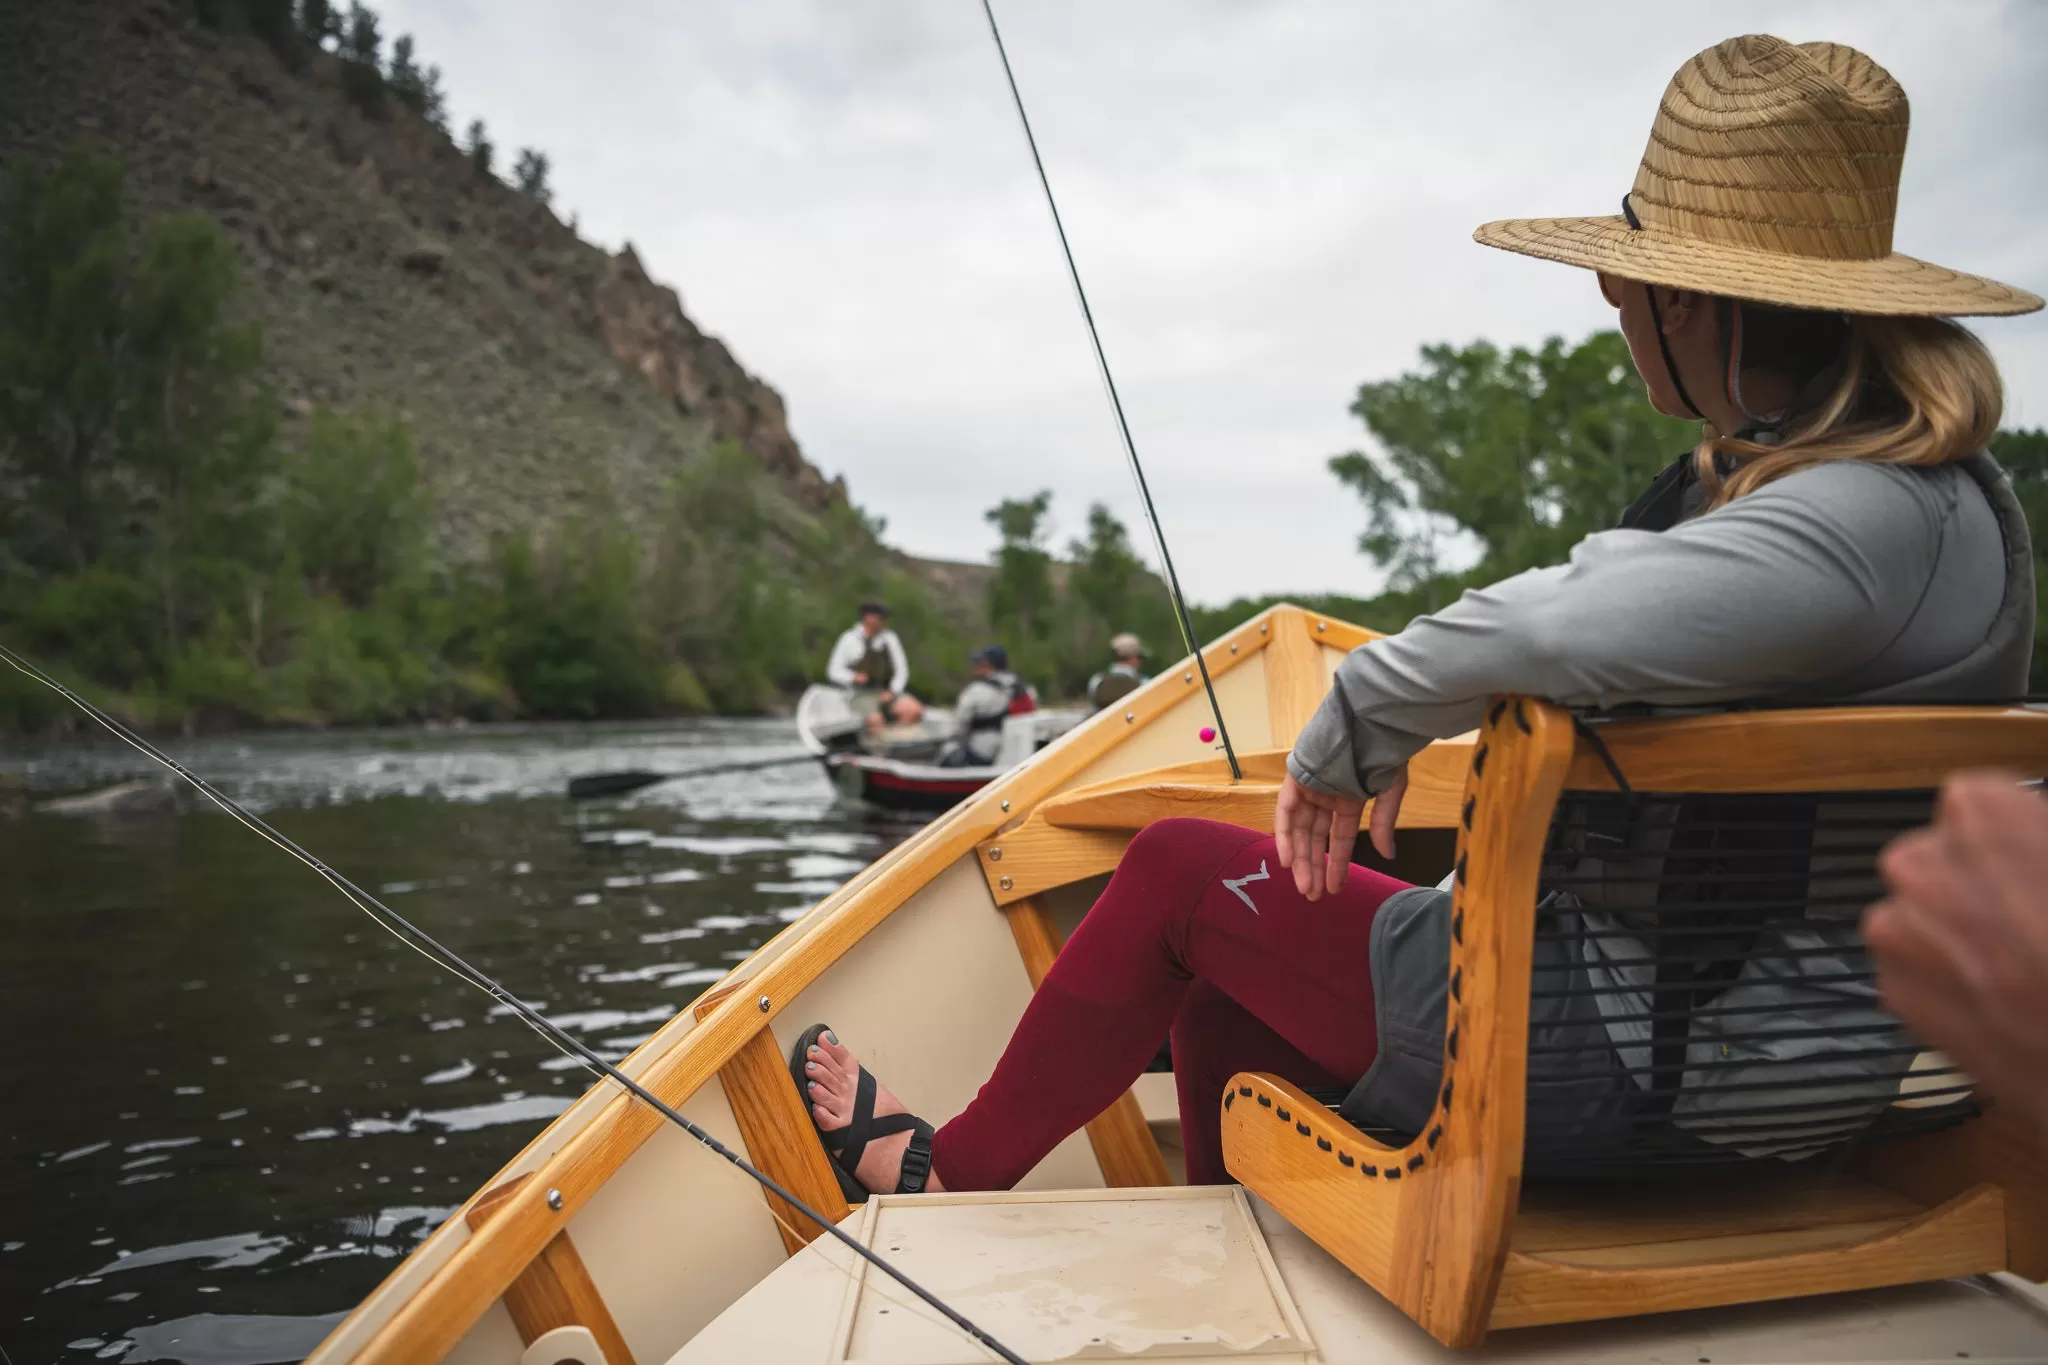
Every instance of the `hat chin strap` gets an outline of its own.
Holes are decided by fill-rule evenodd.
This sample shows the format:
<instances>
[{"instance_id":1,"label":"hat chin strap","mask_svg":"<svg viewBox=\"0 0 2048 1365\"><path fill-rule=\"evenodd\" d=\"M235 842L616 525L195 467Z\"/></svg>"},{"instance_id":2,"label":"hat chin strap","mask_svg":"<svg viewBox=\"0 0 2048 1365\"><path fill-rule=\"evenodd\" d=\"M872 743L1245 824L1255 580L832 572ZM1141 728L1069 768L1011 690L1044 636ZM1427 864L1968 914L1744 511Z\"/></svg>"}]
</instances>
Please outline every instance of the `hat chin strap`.
<instances>
[{"instance_id":1,"label":"hat chin strap","mask_svg":"<svg viewBox=\"0 0 2048 1365\"><path fill-rule=\"evenodd\" d=\"M1748 424L1737 436L1774 444L1778 429L1786 419L1788 410L1782 409L1769 414L1759 414L1749 409L1742 395L1740 374L1743 311L1740 300L1717 297L1716 317L1724 354L1724 387L1730 403ZM1697 404L1692 400L1668 344L1654 286L1645 281L1645 288L1661 358L1681 402L1694 419L1708 420ZM1642 225L1632 206L1631 194L1622 196L1622 213L1631 230L1642 231Z\"/></svg>"},{"instance_id":2,"label":"hat chin strap","mask_svg":"<svg viewBox=\"0 0 2048 1365\"><path fill-rule=\"evenodd\" d=\"M1705 421L1705 415L1690 396L1669 346L1662 323L1661 310L1655 295L1654 286L1645 281L1645 288L1659 350L1668 375L1681 402L1692 418ZM1623 216L1632 230L1641 231L1642 225L1631 204L1631 194L1624 194L1622 201Z\"/></svg>"},{"instance_id":3,"label":"hat chin strap","mask_svg":"<svg viewBox=\"0 0 2048 1365\"><path fill-rule=\"evenodd\" d=\"M1741 300L1722 297L1717 300L1717 317L1724 347L1725 392L1730 402L1747 423L1743 430L1732 434L1763 444L1775 444L1791 410L1788 406L1762 415L1748 408L1741 389L1741 360L1744 311Z\"/></svg>"}]
</instances>

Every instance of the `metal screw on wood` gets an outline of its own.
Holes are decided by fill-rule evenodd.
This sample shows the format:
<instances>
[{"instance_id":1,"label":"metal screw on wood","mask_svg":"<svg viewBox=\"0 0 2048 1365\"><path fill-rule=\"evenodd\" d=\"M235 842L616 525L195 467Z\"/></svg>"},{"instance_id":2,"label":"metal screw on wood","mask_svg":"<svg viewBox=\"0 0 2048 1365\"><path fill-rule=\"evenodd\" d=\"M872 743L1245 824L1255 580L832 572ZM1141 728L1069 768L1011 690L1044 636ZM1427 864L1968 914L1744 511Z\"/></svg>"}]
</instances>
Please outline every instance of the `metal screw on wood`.
<instances>
[{"instance_id":1,"label":"metal screw on wood","mask_svg":"<svg viewBox=\"0 0 2048 1365\"><path fill-rule=\"evenodd\" d=\"M1002 851L1000 847L992 847L987 854L990 861L1000 861L1002 855Z\"/></svg>"},{"instance_id":2,"label":"metal screw on wood","mask_svg":"<svg viewBox=\"0 0 2048 1365\"><path fill-rule=\"evenodd\" d=\"M1012 877L1005 876L1000 879L999 885L1001 889L1006 891L1012 889L1013 883Z\"/></svg>"},{"instance_id":3,"label":"metal screw on wood","mask_svg":"<svg viewBox=\"0 0 2048 1365\"><path fill-rule=\"evenodd\" d=\"M1127 723L1133 723L1135 718L1134 712L1128 711L1123 715Z\"/></svg>"},{"instance_id":4,"label":"metal screw on wood","mask_svg":"<svg viewBox=\"0 0 2048 1365\"><path fill-rule=\"evenodd\" d=\"M1239 645L1236 643L1232 643L1229 648L1230 653L1235 654L1239 652Z\"/></svg>"},{"instance_id":5,"label":"metal screw on wood","mask_svg":"<svg viewBox=\"0 0 2048 1365\"><path fill-rule=\"evenodd\" d=\"M556 1188L549 1188L546 1192L545 1199L547 1204L552 1210L559 1211L563 1208L564 1200L561 1191Z\"/></svg>"},{"instance_id":6,"label":"metal screw on wood","mask_svg":"<svg viewBox=\"0 0 2048 1365\"><path fill-rule=\"evenodd\" d=\"M1327 622L1322 622L1318 621L1316 628L1319 634L1326 631L1327 627Z\"/></svg>"},{"instance_id":7,"label":"metal screw on wood","mask_svg":"<svg viewBox=\"0 0 2048 1365\"><path fill-rule=\"evenodd\" d=\"M1192 683L1194 675L1191 671L1183 675L1184 683Z\"/></svg>"},{"instance_id":8,"label":"metal screw on wood","mask_svg":"<svg viewBox=\"0 0 2048 1365\"><path fill-rule=\"evenodd\" d=\"M757 1001L757 1006L760 1011L764 1013L769 1012L771 1005L771 998L764 994L759 997Z\"/></svg>"},{"instance_id":9,"label":"metal screw on wood","mask_svg":"<svg viewBox=\"0 0 2048 1365\"><path fill-rule=\"evenodd\" d=\"M1004 811L1008 811L1011 807L1011 803L1009 799L1005 799L1000 802L1000 808Z\"/></svg>"}]
</instances>

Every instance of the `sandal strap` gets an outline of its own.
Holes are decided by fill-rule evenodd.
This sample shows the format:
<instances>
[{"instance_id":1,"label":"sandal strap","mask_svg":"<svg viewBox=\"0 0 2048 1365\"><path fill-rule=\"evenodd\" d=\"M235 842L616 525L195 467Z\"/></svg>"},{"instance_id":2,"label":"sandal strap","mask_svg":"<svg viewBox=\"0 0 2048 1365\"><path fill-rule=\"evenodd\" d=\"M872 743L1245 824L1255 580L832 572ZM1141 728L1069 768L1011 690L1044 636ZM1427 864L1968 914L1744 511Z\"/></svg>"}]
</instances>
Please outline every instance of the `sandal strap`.
<instances>
[{"instance_id":1,"label":"sandal strap","mask_svg":"<svg viewBox=\"0 0 2048 1365\"><path fill-rule=\"evenodd\" d=\"M829 1150L835 1162L850 1175L854 1174L869 1142L876 1135L874 1110L876 1102L877 1082L871 1073L862 1067L859 1074L855 1099L850 1120L845 1128L824 1136L837 1141Z\"/></svg>"},{"instance_id":2,"label":"sandal strap","mask_svg":"<svg viewBox=\"0 0 2048 1365\"><path fill-rule=\"evenodd\" d=\"M924 1192L930 1175L932 1164L931 1147L935 1131L930 1124L918 1119L913 1121L913 1135L903 1155L901 1170L896 1187L896 1193L916 1194ZM898 1128L891 1131L902 1131Z\"/></svg>"},{"instance_id":3,"label":"sandal strap","mask_svg":"<svg viewBox=\"0 0 2048 1365\"><path fill-rule=\"evenodd\" d=\"M908 1112L880 1117L873 1119L868 1131L869 1140L906 1131L913 1131L924 1122Z\"/></svg>"}]
</instances>

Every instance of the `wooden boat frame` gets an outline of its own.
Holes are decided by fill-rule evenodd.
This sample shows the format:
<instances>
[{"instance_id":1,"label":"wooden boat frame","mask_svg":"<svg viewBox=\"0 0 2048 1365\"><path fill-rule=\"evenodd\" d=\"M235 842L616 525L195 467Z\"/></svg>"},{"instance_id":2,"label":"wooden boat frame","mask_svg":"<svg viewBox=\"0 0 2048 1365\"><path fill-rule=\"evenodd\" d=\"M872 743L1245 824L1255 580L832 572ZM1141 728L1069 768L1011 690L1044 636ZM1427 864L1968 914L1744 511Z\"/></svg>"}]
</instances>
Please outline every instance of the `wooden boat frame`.
<instances>
[{"instance_id":1,"label":"wooden boat frame","mask_svg":"<svg viewBox=\"0 0 2048 1365\"><path fill-rule=\"evenodd\" d=\"M1208 709L1192 657L1083 723L880 859L764 945L627 1058L621 1069L665 1102L680 1106L706 1085L722 1085L754 1163L833 1219L848 1211L784 1070L786 1064L768 1026L778 1013L925 885L970 854L1002 878L999 836L1020 827L1040 803L1112 754L1125 772L1187 758ZM344 1360L370 1365L439 1360L499 1301L540 1306L513 1316L523 1339L564 1324L591 1327L614 1365L630 1365L623 1338L568 1234L569 1226L596 1193L667 1121L610 1086L597 1086L572 1106L411 1255L309 1356L309 1365ZM1273 749L1272 735L1290 739L1319 705L1336 659L1378 633L1291 605L1270 608L1204 648L1203 660L1220 693L1249 675L1262 695L1263 733L1233 733L1251 752ZM1136 1102L1128 1096L1088 1129L1107 1184L1164 1184L1166 1170ZM1022 894L1001 902L1034 987L1058 949L1058 931L1043 904ZM1065 844L1095 850L1089 867L1106 871L1100 851L1127 845L1130 831L1062 829L1045 856L1066 857ZM784 1209L782 1240L793 1251L818 1231ZM1244 667L1262 655L1263 671Z\"/></svg>"},{"instance_id":2,"label":"wooden boat frame","mask_svg":"<svg viewBox=\"0 0 2048 1365\"><path fill-rule=\"evenodd\" d=\"M665 1102L685 1109L708 1093L717 1104L716 1133L829 1219L849 1213L789 1076L772 1024L903 908L980 883L1007 923L1028 990L1036 988L1060 947L1059 921L1092 898L1091 884L1114 867L1135 831L1168 814L1201 815L1269 829L1282 752L1324 697L1334 664L1375 633L1289 605L1264 612L1208 646L1203 657L1231 720L1246 778L1238 784L1194 736L1210 715L1192 658L1154 678L890 851L769 941L638 1048L621 1068ZM309 1356L309 1365L435 1361L451 1356L501 1302L520 1342L571 1324L591 1330L612 1365L634 1365L622 1325L597 1288L626 1276L616 1258L594 1277L598 1240L579 1250L569 1231L614 1176L661 1131L676 1161L704 1162L708 1155L645 1106L603 1084L592 1088L428 1239ZM1510 1030L1467 1044L1459 1074L1514 1079L1516 1104L1485 1104L1486 1084L1459 1085L1457 1123L1394 1155L1403 1166L1445 1144L1430 1175L1457 1167L1460 1179L1403 1181L1399 1199L1363 1221L1318 1220L1284 1177L1262 1190L1283 1212L1443 1341L1469 1345L1489 1327L1594 1316L1582 1311L1505 1312L1519 1180L1519 1056ZM1475 735L1432 744L1411 766L1411 791L1400 813L1405 842L1450 868L1451 835L1493 848L1483 875L1499 885L1530 877L1548 808L1486 798L1471 772ZM1239 1078L1256 1096L1224 1115L1233 1168L1312 1153L1335 1168L1340 1142L1356 1162L1369 1140L1273 1077ZM1485 793L1512 779L1531 791L1609 782L1596 760L1574 750L1568 717L1544 708L1492 715L1490 728L1527 721L1530 736L1487 766ZM1129 1094L1087 1126L1091 1178L1113 1187L1167 1184L1167 1166L1136 1098ZM1936 1275L1984 1268L1991 1226L2008 1227L1993 1196L1935 1187L1948 1178L1904 1168L1870 1178L1945 1212L1943 1228L1967 1242L1968 1255L1922 1265ZM1687 721L1684 741L1639 754L1617 730L1617 758L1645 787L1676 784L1725 762L1731 737L1756 718L1710 717ZM1512 938L1493 933L1465 970L1463 1008L1527 1015L1527 942L1516 996ZM1774 730L1771 771L1802 782L1847 754L1832 713L1815 713ZM1962 1169L2013 1137L1983 1120L1921 1141ZM1955 731L1926 726L1908 752L1883 755L1885 767L1953 763ZM1258 1086L1312 1126L1306 1139L1287 1123L1288 1152L1245 1156L1280 1127L1256 1098ZM694 1272L665 1264L631 1268L641 1299L674 1288L678 1274L717 1278L700 1259ZM800 1251L820 1230L769 1196L783 1256ZM2036 1275L2048 1228L2015 1235L2010 1265ZM727 1301L751 1283L737 1266L697 1294ZM1232 1126L1259 1114L1272 1133L1248 1137ZM720 1197L749 1201L758 1212L763 1195L751 1185ZM478 1348L457 1354L463 1362L497 1357ZM1368 1245L1346 1249L1347 1226ZM2044 1197L2038 1173L2028 1199Z\"/></svg>"}]
</instances>

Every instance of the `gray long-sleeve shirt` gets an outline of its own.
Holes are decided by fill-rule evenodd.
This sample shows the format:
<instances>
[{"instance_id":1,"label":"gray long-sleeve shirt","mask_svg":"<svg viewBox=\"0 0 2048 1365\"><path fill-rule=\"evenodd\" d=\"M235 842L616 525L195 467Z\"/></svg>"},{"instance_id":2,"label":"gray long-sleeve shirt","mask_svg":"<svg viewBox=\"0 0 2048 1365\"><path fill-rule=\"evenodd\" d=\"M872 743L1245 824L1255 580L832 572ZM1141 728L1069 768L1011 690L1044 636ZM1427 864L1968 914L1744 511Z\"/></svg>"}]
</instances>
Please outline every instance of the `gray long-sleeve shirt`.
<instances>
[{"instance_id":1,"label":"gray long-sleeve shirt","mask_svg":"<svg viewBox=\"0 0 2048 1365\"><path fill-rule=\"evenodd\" d=\"M1588 537L1566 565L1515 576L1351 653L1289 759L1297 781L1354 797L1383 789L1404 761L1429 741L1474 727L1492 694L1519 691L1578 706L1707 704L1733 700L1988 700L2015 697L2025 689L2036 610L2029 530L2009 484L1990 459L1982 455L1930 470L1843 463L1809 469L1662 532L1619 530ZM1851 1131L1895 1098L1904 1067L1870 983L1854 979L1856 917L1820 903L1803 915L1773 919L1745 949L1739 973L1687 1032L1686 1072L1672 1105L1673 1124L1704 1140L1756 1155L1802 1156L1801 1144L1746 1144L1739 1116L1761 1077L1775 1087L1798 1075L1827 1135ZM1598 990L1592 1019L1568 1020L1548 1005L1532 1014L1531 1053L1545 1056L1545 1087L1529 1093L1551 1124L1593 1124L1620 1073L1580 1026L1598 1028L1637 1086L1648 1084L1649 1013L1660 1006L1649 960L1657 955L1655 925L1631 906L1625 877L1610 894L1579 887L1550 906L1582 935L1544 969ZM1345 1102L1347 1117L1418 1132L1434 1105L1443 1065L1450 935L1449 894L1415 887L1390 898L1374 919L1371 960L1380 1051ZM1636 844L1622 856L1654 867L1678 812L1653 799L1639 810ZM1835 836L1825 802L1815 816L1816 875ZM1733 1021L1748 1033L1734 1063L1720 1027ZM1818 899L1855 899L1838 876Z\"/></svg>"},{"instance_id":2,"label":"gray long-sleeve shirt","mask_svg":"<svg viewBox=\"0 0 2048 1365\"><path fill-rule=\"evenodd\" d=\"M1614 530L1587 537L1565 565L1529 571L1465 594L1451 606L1353 651L1337 669L1331 692L1298 737L1288 764L1297 782L1357 799L1385 788L1406 760L1432 740L1473 729L1491 695L1522 692L1580 708L1635 703L1689 705L1769 698L1850 699L1888 692L1919 696L1916 680L1942 677L1940 696L2006 697L2024 692L2034 610L2027 530L2008 485L1987 456L1929 469L1842 462L1811 467L1665 531Z\"/></svg>"}]
</instances>

